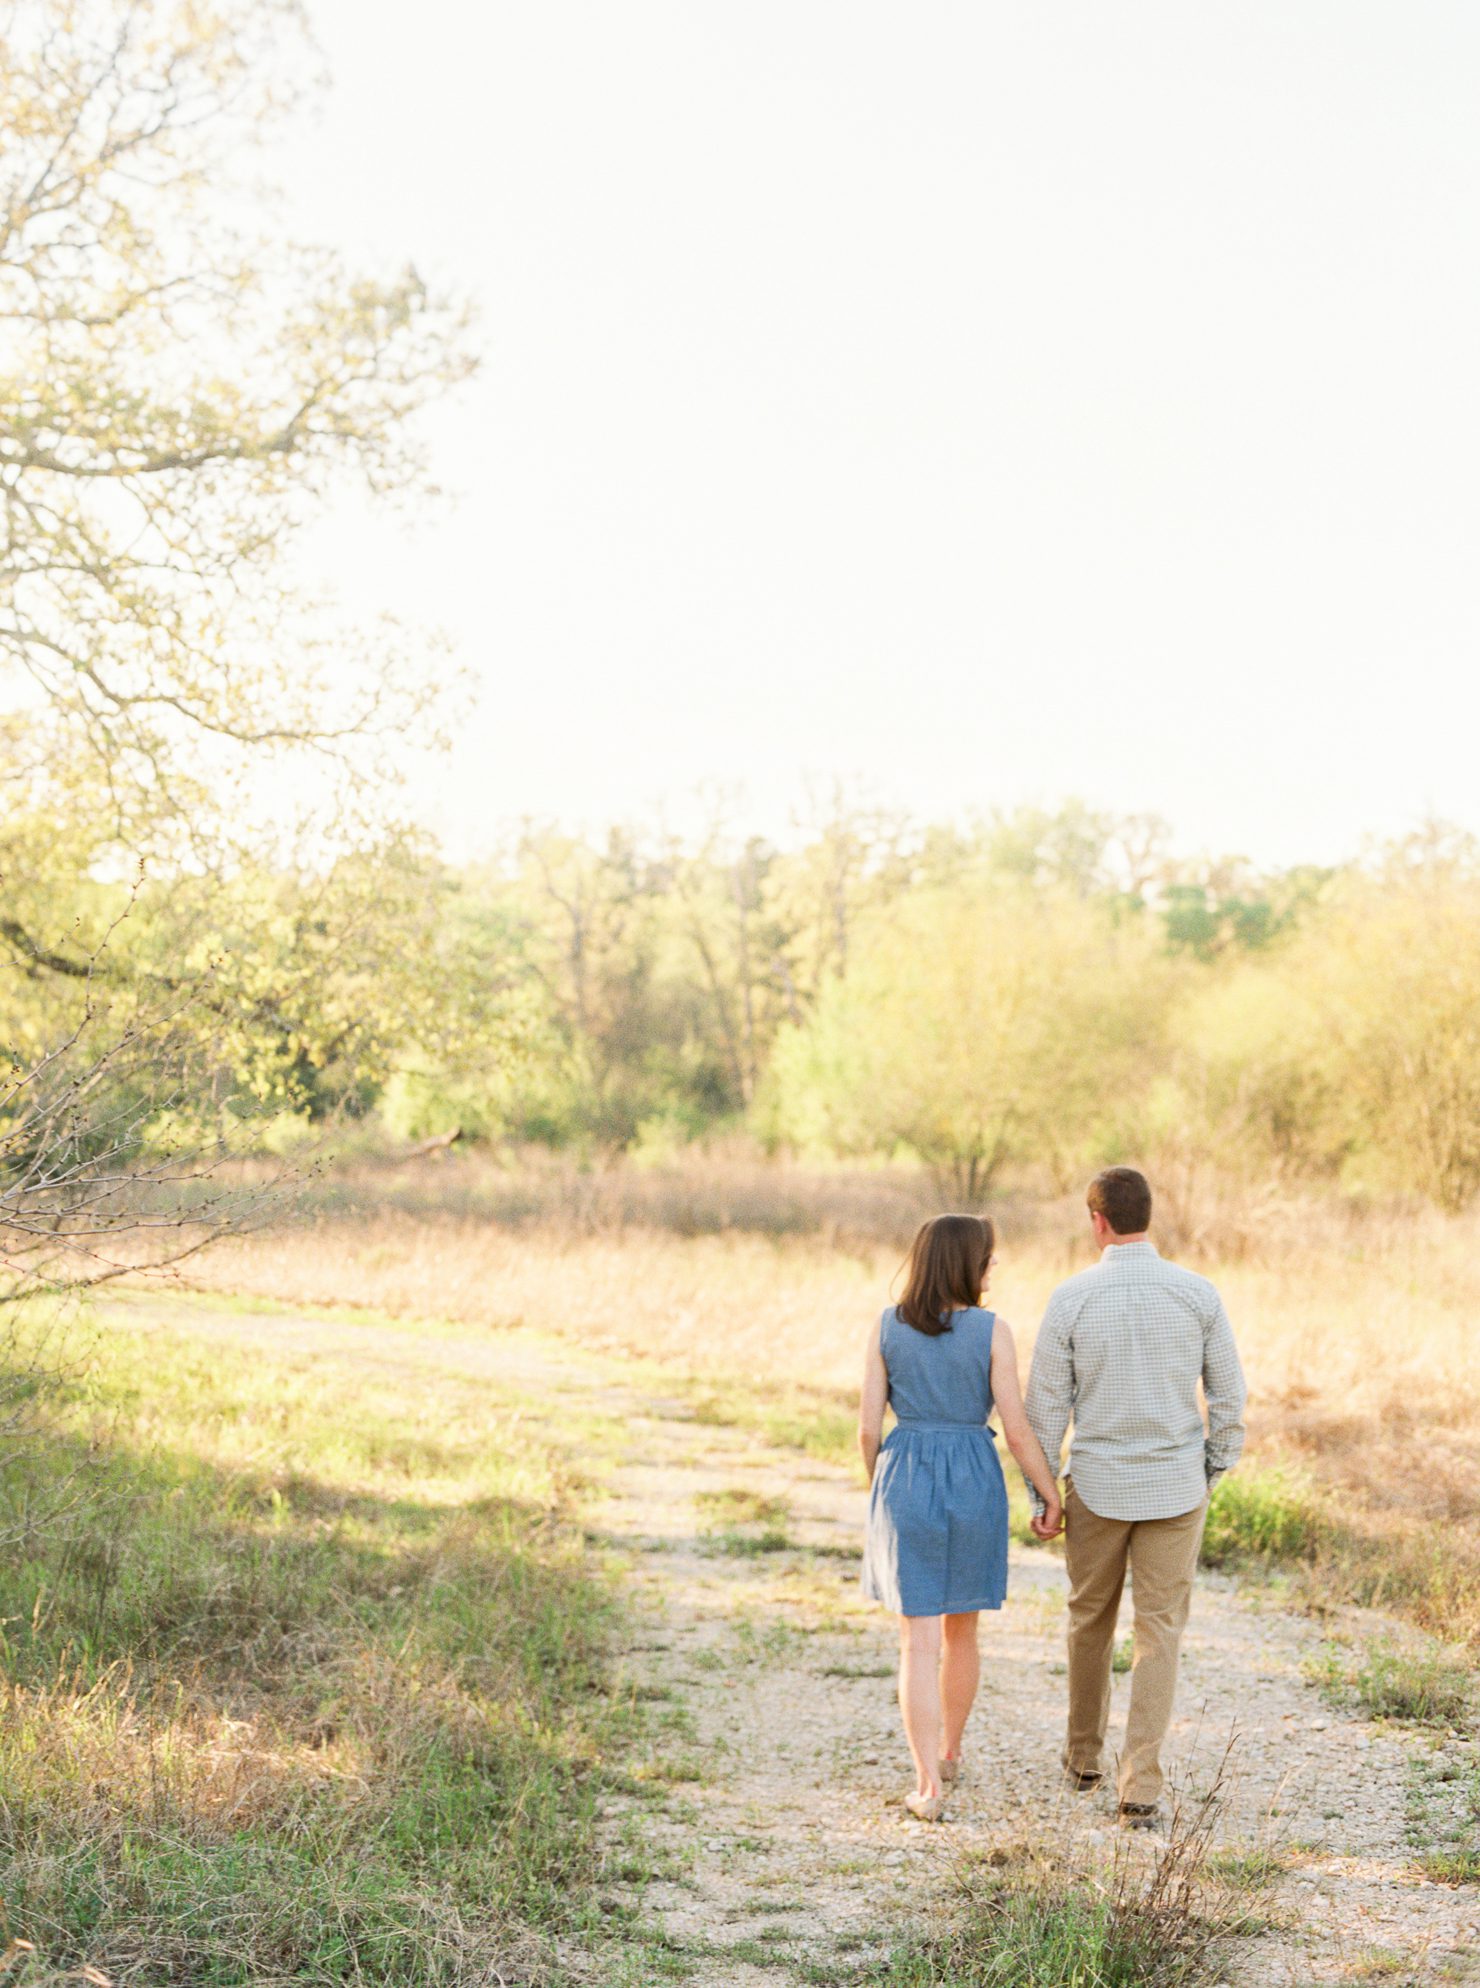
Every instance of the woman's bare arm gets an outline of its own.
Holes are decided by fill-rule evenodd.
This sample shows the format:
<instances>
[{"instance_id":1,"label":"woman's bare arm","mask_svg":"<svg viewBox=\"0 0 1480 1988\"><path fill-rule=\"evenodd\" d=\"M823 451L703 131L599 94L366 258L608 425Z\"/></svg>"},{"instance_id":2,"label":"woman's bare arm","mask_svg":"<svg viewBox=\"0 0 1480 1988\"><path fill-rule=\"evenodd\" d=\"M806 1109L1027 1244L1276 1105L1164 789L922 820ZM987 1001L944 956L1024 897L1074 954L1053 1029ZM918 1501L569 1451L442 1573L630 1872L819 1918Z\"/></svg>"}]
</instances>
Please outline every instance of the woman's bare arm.
<instances>
[{"instance_id":1,"label":"woman's bare arm","mask_svg":"<svg viewBox=\"0 0 1480 1988\"><path fill-rule=\"evenodd\" d=\"M882 1427L888 1392L887 1369L882 1355L880 1325L876 1322L871 1333L866 1354L859 1413L858 1432L859 1444L868 1481L872 1483L875 1466L881 1443Z\"/></svg>"},{"instance_id":2,"label":"woman's bare arm","mask_svg":"<svg viewBox=\"0 0 1480 1988\"><path fill-rule=\"evenodd\" d=\"M1047 1507L1044 1516L1033 1521L1033 1529L1040 1538L1055 1537L1062 1527L1062 1509L1058 1488L1041 1446L1027 1420L1020 1382L1014 1339L1009 1325L999 1317L995 1322L991 1360L991 1382L994 1401L1000 1415L1004 1437L1011 1452Z\"/></svg>"}]
</instances>

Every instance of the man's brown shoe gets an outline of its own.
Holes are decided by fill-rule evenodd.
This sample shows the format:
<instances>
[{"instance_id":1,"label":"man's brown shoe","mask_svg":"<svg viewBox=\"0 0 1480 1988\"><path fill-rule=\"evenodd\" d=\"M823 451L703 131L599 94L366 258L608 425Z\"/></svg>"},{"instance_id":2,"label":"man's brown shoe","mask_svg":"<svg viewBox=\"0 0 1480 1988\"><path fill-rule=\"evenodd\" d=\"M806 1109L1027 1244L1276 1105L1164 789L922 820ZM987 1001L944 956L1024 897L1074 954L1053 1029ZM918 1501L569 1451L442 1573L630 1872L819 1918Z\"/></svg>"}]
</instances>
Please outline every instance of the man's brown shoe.
<instances>
[{"instance_id":1,"label":"man's brown shoe","mask_svg":"<svg viewBox=\"0 0 1480 1988\"><path fill-rule=\"evenodd\" d=\"M1156 1804L1120 1802L1118 1809L1118 1820L1125 1827L1135 1829L1155 1829L1161 1818Z\"/></svg>"},{"instance_id":2,"label":"man's brown shoe","mask_svg":"<svg viewBox=\"0 0 1480 1988\"><path fill-rule=\"evenodd\" d=\"M1066 1781L1071 1790L1077 1793L1088 1793L1099 1787L1103 1779L1103 1775L1100 1771L1084 1772L1066 1769Z\"/></svg>"}]
</instances>

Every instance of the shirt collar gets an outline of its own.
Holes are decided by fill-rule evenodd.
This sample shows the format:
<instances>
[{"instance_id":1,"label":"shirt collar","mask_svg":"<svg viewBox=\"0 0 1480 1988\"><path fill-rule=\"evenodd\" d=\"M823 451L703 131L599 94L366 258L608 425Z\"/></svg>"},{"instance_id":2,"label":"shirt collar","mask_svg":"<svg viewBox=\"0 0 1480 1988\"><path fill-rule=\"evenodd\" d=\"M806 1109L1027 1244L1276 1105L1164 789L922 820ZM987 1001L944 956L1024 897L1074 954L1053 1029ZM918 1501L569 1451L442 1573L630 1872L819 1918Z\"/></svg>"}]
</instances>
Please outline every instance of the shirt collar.
<instances>
[{"instance_id":1,"label":"shirt collar","mask_svg":"<svg viewBox=\"0 0 1480 1988\"><path fill-rule=\"evenodd\" d=\"M1101 1264L1109 1264L1118 1259L1128 1260L1159 1257L1159 1252L1154 1243L1149 1240L1135 1242L1106 1244L1102 1250L1101 1257Z\"/></svg>"}]
</instances>

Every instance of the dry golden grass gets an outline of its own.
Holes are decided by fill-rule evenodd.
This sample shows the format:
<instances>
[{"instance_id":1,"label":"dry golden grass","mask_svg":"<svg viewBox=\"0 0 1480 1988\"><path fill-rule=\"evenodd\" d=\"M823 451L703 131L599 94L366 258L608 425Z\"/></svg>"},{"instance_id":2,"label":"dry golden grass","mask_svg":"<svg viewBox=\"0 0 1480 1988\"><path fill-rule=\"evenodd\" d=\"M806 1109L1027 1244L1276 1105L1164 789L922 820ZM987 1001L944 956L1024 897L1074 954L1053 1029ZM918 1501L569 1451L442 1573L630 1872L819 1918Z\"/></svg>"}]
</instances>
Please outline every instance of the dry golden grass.
<instances>
[{"instance_id":1,"label":"dry golden grass","mask_svg":"<svg viewBox=\"0 0 1480 1988\"><path fill-rule=\"evenodd\" d=\"M868 1326L886 1301L915 1221L944 1204L926 1176L901 1172L814 1173L727 1158L674 1170L591 1173L553 1164L514 1173L473 1155L397 1169L362 1165L314 1186L295 1226L223 1246L190 1267L191 1282L288 1301L346 1304L494 1326L524 1320L604 1349L645 1354L695 1375L762 1386L852 1391ZM1399 1602L1433 1627L1480 1634L1480 1371L1473 1353L1480 1284L1476 1223L1413 1210L1384 1214L1223 1188L1199 1196L1181 1184L1163 1200L1162 1247L1219 1282L1241 1343L1251 1387L1251 1455L1308 1477L1344 1593ZM1017 1326L1026 1364L1034 1328L1054 1283L1093 1258L1079 1198L1017 1195L993 1207L1002 1233L991 1301Z\"/></svg>"}]
</instances>

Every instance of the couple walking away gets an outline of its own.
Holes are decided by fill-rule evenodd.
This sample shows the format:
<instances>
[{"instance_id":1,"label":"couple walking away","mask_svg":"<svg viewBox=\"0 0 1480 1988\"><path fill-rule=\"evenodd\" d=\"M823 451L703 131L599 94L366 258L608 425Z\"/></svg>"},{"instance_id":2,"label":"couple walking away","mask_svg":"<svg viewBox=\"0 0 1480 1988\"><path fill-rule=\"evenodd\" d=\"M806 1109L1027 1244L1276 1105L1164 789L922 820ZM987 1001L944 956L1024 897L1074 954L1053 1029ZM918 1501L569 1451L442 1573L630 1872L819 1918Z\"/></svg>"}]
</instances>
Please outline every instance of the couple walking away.
<instances>
[{"instance_id":1,"label":"couple walking away","mask_svg":"<svg viewBox=\"0 0 1480 1988\"><path fill-rule=\"evenodd\" d=\"M1130 1704L1117 1775L1118 1816L1127 1827L1156 1827L1163 1780L1160 1756L1172 1713L1179 1658L1210 1490L1242 1451L1245 1386L1231 1327L1210 1281L1161 1258L1150 1239L1151 1189L1141 1173L1118 1166L1096 1176L1086 1198L1100 1261L1053 1292L1036 1341L1025 1403L1010 1326L982 1305L995 1245L991 1222L971 1215L945 1215L923 1224L912 1246L904 1297L884 1312L869 1341L860 1408L860 1443L871 1486L863 1588L900 1617L899 1703L917 1777L904 1805L921 1820L939 1820L946 1788L961 1772L963 1734L979 1681L978 1612L1003 1606L1009 1569L1006 1486L987 1419L996 1407L1006 1441L1028 1481L1037 1538L1064 1536L1068 1579L1068 1720L1062 1763L1069 1787L1085 1793L1102 1784L1117 1612L1128 1569L1135 1612ZM1062 1444L1072 1416L1073 1436L1062 1501L1057 1482ZM880 1442L886 1405L897 1424Z\"/></svg>"}]
</instances>

